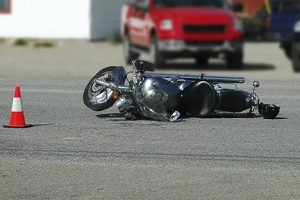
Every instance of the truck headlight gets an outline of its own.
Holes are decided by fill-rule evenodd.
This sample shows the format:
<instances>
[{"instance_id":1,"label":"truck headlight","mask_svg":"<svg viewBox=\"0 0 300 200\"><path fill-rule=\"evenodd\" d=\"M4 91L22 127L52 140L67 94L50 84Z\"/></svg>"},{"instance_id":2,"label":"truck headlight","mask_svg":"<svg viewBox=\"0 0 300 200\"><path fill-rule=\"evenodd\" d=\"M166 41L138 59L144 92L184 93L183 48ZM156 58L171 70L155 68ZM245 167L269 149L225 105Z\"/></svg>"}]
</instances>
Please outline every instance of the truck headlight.
<instances>
[{"instance_id":1,"label":"truck headlight","mask_svg":"<svg viewBox=\"0 0 300 200\"><path fill-rule=\"evenodd\" d=\"M294 32L300 32L300 21L297 21L294 26Z\"/></svg>"},{"instance_id":2,"label":"truck headlight","mask_svg":"<svg viewBox=\"0 0 300 200\"><path fill-rule=\"evenodd\" d=\"M173 24L172 20L168 19L165 19L161 21L160 26L161 30L173 30Z\"/></svg>"},{"instance_id":3,"label":"truck headlight","mask_svg":"<svg viewBox=\"0 0 300 200\"><path fill-rule=\"evenodd\" d=\"M239 19L234 19L234 30L239 31L243 31L243 24L241 20Z\"/></svg>"}]
</instances>

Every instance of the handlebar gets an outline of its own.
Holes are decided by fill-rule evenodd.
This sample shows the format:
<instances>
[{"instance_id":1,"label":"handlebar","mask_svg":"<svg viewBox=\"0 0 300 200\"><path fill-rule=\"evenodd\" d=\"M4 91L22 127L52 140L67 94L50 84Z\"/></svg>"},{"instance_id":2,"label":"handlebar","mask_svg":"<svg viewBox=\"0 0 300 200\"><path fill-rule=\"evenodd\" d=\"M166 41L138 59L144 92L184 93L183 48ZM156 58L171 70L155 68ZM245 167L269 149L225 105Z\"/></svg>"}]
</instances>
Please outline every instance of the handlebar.
<instances>
[{"instance_id":1,"label":"handlebar","mask_svg":"<svg viewBox=\"0 0 300 200\"><path fill-rule=\"evenodd\" d=\"M245 82L245 78L243 77L232 77L222 76L218 76L196 75L192 75L186 74L182 75L176 74L168 74L150 73L145 73L146 76L156 77L167 78L171 78L171 82L175 82L180 79L189 80L203 80L208 82L217 83L243 83Z\"/></svg>"},{"instance_id":2,"label":"handlebar","mask_svg":"<svg viewBox=\"0 0 300 200\"><path fill-rule=\"evenodd\" d=\"M129 92L131 91L129 87L127 86L118 86L115 84L111 82L110 83L100 80L96 80L95 82L101 85L111 89L115 91L117 90L121 92Z\"/></svg>"}]
</instances>

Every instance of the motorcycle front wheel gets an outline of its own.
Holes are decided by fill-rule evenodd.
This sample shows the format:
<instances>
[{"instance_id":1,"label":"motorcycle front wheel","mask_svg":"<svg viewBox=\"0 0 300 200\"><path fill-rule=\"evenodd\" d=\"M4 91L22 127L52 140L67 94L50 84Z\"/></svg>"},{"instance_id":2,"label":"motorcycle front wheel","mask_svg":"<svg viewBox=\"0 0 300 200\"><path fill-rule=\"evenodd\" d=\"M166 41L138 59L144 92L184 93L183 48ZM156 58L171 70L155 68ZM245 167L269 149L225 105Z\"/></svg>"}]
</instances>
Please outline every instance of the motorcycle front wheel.
<instances>
[{"instance_id":1,"label":"motorcycle front wheel","mask_svg":"<svg viewBox=\"0 0 300 200\"><path fill-rule=\"evenodd\" d=\"M114 66L110 66L101 70L90 80L85 88L83 95L83 101L86 106L95 111L100 111L112 107L116 100L112 97L113 91L109 88L107 88L97 83L96 80L100 80L104 81L109 80L112 75L114 69L118 68Z\"/></svg>"}]
</instances>

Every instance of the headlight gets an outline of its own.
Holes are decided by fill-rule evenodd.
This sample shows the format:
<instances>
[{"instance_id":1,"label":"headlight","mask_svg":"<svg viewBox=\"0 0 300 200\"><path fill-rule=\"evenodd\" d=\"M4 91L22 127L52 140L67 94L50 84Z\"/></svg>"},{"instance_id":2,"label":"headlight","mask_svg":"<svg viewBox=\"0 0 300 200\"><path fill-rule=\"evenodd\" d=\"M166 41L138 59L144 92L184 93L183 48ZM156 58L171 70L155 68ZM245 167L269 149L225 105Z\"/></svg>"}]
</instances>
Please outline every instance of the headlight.
<instances>
[{"instance_id":1,"label":"headlight","mask_svg":"<svg viewBox=\"0 0 300 200\"><path fill-rule=\"evenodd\" d=\"M234 19L234 30L239 31L243 31L243 25L242 21L238 19Z\"/></svg>"},{"instance_id":2,"label":"headlight","mask_svg":"<svg viewBox=\"0 0 300 200\"><path fill-rule=\"evenodd\" d=\"M294 32L300 32L300 21L297 21L294 26Z\"/></svg>"},{"instance_id":3,"label":"headlight","mask_svg":"<svg viewBox=\"0 0 300 200\"><path fill-rule=\"evenodd\" d=\"M169 19L165 19L161 21L160 28L163 30L173 30L173 24L172 20Z\"/></svg>"}]
</instances>

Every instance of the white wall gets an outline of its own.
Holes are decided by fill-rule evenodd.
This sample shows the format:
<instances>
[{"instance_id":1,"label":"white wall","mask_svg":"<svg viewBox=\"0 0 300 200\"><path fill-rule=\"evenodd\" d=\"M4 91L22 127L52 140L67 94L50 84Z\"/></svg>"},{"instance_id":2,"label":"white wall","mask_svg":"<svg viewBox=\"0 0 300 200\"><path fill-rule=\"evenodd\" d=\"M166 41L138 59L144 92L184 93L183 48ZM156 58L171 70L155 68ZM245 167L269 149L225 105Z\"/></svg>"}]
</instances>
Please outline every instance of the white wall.
<instances>
[{"instance_id":1,"label":"white wall","mask_svg":"<svg viewBox=\"0 0 300 200\"><path fill-rule=\"evenodd\" d=\"M12 9L10 14L0 14L0 37L19 38L81 38L85 39L90 38L90 0L12 0Z\"/></svg>"},{"instance_id":2,"label":"white wall","mask_svg":"<svg viewBox=\"0 0 300 200\"><path fill-rule=\"evenodd\" d=\"M133 2L135 0L91 0L91 38L94 39L103 39L106 37L111 36L120 35L121 19L121 13L122 5L129 2Z\"/></svg>"}]
</instances>

